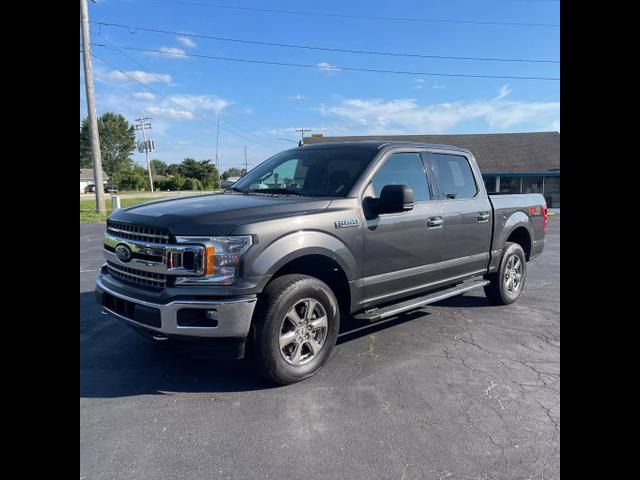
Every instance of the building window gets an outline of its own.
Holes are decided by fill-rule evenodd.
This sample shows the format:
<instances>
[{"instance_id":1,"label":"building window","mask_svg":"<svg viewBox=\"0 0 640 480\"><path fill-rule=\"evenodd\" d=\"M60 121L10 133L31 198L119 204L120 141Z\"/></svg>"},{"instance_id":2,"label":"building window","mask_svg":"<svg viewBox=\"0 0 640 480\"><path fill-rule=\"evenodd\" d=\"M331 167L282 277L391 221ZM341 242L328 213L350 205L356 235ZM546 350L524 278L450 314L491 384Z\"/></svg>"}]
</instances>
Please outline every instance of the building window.
<instances>
[{"instance_id":1,"label":"building window","mask_svg":"<svg viewBox=\"0 0 640 480\"><path fill-rule=\"evenodd\" d=\"M523 177L517 176L500 176L500 193L520 193L521 179Z\"/></svg>"},{"instance_id":2,"label":"building window","mask_svg":"<svg viewBox=\"0 0 640 480\"><path fill-rule=\"evenodd\" d=\"M527 177L522 177L522 193L542 193L543 180L542 176L531 176Z\"/></svg>"},{"instance_id":3,"label":"building window","mask_svg":"<svg viewBox=\"0 0 640 480\"><path fill-rule=\"evenodd\" d=\"M483 176L485 187L488 193L495 193L496 191L496 178L498 177L491 175L486 175L488 176Z\"/></svg>"},{"instance_id":4,"label":"building window","mask_svg":"<svg viewBox=\"0 0 640 480\"><path fill-rule=\"evenodd\" d=\"M560 177L546 177L544 180L544 190L543 194L547 203L547 207L552 208L560 208Z\"/></svg>"}]
</instances>

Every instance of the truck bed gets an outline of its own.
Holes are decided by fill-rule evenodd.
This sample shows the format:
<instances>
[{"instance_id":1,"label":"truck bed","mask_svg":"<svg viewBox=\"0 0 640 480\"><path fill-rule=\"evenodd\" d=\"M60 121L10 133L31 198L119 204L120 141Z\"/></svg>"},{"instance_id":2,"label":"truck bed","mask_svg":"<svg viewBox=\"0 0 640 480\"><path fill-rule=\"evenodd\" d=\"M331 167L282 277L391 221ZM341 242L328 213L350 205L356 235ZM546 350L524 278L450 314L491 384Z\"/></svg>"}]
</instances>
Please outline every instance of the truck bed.
<instances>
[{"instance_id":1,"label":"truck bed","mask_svg":"<svg viewBox=\"0 0 640 480\"><path fill-rule=\"evenodd\" d=\"M506 222L513 222L520 218L528 218L531 226L529 233L531 237L531 242L530 259L541 253L544 246L544 217L542 209L546 207L546 202L542 194L535 193L533 194L489 194L489 199L493 209L493 216L494 220L493 227L492 244L491 249L493 253L502 249L506 240L502 235L510 230L509 226ZM534 209L530 212L530 208Z\"/></svg>"}]
</instances>

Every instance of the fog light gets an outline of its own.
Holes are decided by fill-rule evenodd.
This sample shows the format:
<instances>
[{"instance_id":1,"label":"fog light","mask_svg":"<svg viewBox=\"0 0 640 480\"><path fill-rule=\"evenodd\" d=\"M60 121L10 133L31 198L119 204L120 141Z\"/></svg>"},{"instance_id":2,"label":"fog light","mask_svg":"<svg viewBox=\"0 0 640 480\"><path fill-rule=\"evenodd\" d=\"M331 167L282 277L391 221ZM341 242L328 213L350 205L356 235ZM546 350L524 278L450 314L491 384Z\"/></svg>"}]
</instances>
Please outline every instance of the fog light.
<instances>
[{"instance_id":1,"label":"fog light","mask_svg":"<svg viewBox=\"0 0 640 480\"><path fill-rule=\"evenodd\" d=\"M218 312L215 310L209 310L193 308L188 308L184 309L180 309L177 313L177 327L197 327L216 328L218 325Z\"/></svg>"}]
</instances>

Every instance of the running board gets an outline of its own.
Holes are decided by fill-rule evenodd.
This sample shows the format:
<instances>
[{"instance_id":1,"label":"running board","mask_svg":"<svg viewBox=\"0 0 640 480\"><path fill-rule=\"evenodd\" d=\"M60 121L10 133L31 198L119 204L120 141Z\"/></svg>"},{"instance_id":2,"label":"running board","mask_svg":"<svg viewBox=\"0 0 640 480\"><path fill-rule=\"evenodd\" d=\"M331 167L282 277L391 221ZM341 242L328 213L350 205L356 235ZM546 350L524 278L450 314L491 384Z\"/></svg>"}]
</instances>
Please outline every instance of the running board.
<instances>
[{"instance_id":1,"label":"running board","mask_svg":"<svg viewBox=\"0 0 640 480\"><path fill-rule=\"evenodd\" d=\"M427 295L414 298L398 303L389 305L381 308L375 308L353 316L360 320L367 320L370 322L374 322L411 310L454 296L458 295L471 290L482 287L490 283L490 281L481 279L466 282L447 289L438 291Z\"/></svg>"}]
</instances>

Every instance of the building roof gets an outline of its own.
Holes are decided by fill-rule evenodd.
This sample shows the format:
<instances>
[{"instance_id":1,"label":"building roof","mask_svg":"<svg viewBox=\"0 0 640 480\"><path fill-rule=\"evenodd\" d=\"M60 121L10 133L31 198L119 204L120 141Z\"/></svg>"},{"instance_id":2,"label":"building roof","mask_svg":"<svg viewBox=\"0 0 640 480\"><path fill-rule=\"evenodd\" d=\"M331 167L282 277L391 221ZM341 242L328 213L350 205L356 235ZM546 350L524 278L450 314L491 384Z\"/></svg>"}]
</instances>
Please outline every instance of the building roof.
<instances>
[{"instance_id":1,"label":"building roof","mask_svg":"<svg viewBox=\"0 0 640 480\"><path fill-rule=\"evenodd\" d=\"M94 179L93 168L81 168L80 171L80 181L94 181ZM103 180L108 180L108 177L104 171L103 170L102 176L103 174Z\"/></svg>"},{"instance_id":2,"label":"building roof","mask_svg":"<svg viewBox=\"0 0 640 480\"><path fill-rule=\"evenodd\" d=\"M347 142L368 140L385 141L397 141L433 144L448 144L470 150L474 155L483 173L537 173L555 171L560 171L560 132L528 132L526 133L477 134L441 135L385 135L363 136L321 137L304 137L304 145L334 142Z\"/></svg>"}]
</instances>

